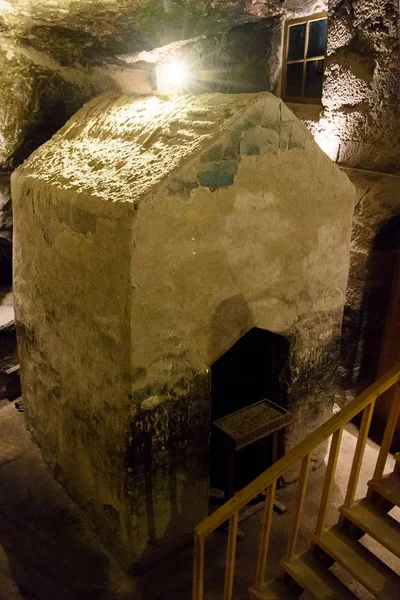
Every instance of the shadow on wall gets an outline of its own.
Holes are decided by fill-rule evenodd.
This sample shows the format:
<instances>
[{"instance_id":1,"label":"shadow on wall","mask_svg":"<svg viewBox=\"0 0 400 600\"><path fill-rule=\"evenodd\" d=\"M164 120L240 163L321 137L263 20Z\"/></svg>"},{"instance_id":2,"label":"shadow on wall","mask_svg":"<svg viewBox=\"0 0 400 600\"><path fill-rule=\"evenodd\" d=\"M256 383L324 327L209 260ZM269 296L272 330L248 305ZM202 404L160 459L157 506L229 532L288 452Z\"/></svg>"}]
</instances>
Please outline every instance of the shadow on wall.
<instances>
[{"instance_id":1,"label":"shadow on wall","mask_svg":"<svg viewBox=\"0 0 400 600\"><path fill-rule=\"evenodd\" d=\"M381 224L374 239L364 267L357 256L353 260L347 295L348 299L344 312L341 349L341 362L346 374L342 385L347 389L355 388L358 392L370 385L376 377L384 330L393 282L394 263L396 250L400 248L400 215L388 219Z\"/></svg>"},{"instance_id":2,"label":"shadow on wall","mask_svg":"<svg viewBox=\"0 0 400 600\"><path fill-rule=\"evenodd\" d=\"M242 294L239 294L225 299L217 306L211 320L211 332L208 355L211 364L223 355L231 346L237 340L254 326L253 317L251 312Z\"/></svg>"}]
</instances>

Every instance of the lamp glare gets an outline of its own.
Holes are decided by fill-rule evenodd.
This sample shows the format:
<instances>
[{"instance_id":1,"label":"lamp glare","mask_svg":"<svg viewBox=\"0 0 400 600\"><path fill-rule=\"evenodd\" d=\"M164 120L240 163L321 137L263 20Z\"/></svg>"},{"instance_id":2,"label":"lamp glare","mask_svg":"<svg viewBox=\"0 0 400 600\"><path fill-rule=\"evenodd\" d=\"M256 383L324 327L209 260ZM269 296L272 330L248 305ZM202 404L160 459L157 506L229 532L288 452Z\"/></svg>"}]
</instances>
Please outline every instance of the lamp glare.
<instances>
[{"instance_id":1,"label":"lamp glare","mask_svg":"<svg viewBox=\"0 0 400 600\"><path fill-rule=\"evenodd\" d=\"M183 88L188 79L188 70L186 64L177 60L171 60L157 66L157 87L158 91L166 91L179 90Z\"/></svg>"}]
</instances>

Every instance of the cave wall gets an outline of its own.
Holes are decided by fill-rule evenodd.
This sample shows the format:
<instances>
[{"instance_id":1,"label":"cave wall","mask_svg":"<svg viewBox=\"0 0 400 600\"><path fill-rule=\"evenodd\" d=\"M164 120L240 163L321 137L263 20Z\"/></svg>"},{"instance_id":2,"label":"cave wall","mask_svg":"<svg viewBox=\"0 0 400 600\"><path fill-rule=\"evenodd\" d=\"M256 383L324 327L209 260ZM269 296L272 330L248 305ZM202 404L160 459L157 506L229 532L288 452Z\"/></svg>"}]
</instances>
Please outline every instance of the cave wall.
<instances>
[{"instance_id":1,"label":"cave wall","mask_svg":"<svg viewBox=\"0 0 400 600\"><path fill-rule=\"evenodd\" d=\"M12 169L26 159L32 151L51 137L82 104L96 94L96 88L85 75L75 68L63 67L45 55L41 55L19 45L3 43L0 48L1 85L0 90L0 166L1 170Z\"/></svg>"},{"instance_id":2,"label":"cave wall","mask_svg":"<svg viewBox=\"0 0 400 600\"><path fill-rule=\"evenodd\" d=\"M400 89L398 27L399 11L398 2L382 0L335 0L329 3L329 22L326 66L322 101L324 108L321 125L332 139L332 152L340 165L400 174L399 149L400 139L399 116L399 93Z\"/></svg>"},{"instance_id":3,"label":"cave wall","mask_svg":"<svg viewBox=\"0 0 400 600\"><path fill-rule=\"evenodd\" d=\"M329 17L327 61L322 101L324 107L319 123L314 124L316 136L334 160L346 168L346 172L357 188L351 247L351 266L343 326L339 380L342 388L358 391L371 383L376 375L392 280L394 251L399 243L400 183L400 142L400 60L398 31L399 15L398 3L380 0L336 1L329 3ZM364 170L359 172L348 167Z\"/></svg>"},{"instance_id":4,"label":"cave wall","mask_svg":"<svg viewBox=\"0 0 400 600\"><path fill-rule=\"evenodd\" d=\"M170 0L167 6L158 0L58 0L13 0L0 8L0 26L17 30L19 34L30 33L33 24L40 29L42 38L50 36L56 45L60 46L57 40L64 41L64 45L71 43L77 49L73 41L76 33L80 36L82 48L86 54L108 55L154 48L168 44L176 40L189 39L198 35L212 35L242 24L278 15L306 15L326 9L327 0L244 0L238 2L228 2L224 0Z\"/></svg>"},{"instance_id":5,"label":"cave wall","mask_svg":"<svg viewBox=\"0 0 400 600\"><path fill-rule=\"evenodd\" d=\"M350 270L343 324L339 376L342 387L347 390L359 391L369 385L376 375L391 292L395 256L400 244L400 183L399 179L375 172L371 173L344 169L356 187L356 203L353 222L350 261Z\"/></svg>"},{"instance_id":6,"label":"cave wall","mask_svg":"<svg viewBox=\"0 0 400 600\"><path fill-rule=\"evenodd\" d=\"M399 73L400 55L398 37L399 10L396 1L372 0L331 0L329 4L327 52L321 103L307 104L288 103L292 110L306 124L323 150L335 161L344 166L395 174L399 172L400 117L399 113L400 81Z\"/></svg>"},{"instance_id":7,"label":"cave wall","mask_svg":"<svg viewBox=\"0 0 400 600\"><path fill-rule=\"evenodd\" d=\"M340 164L357 188L351 247L351 265L346 300L337 383L341 389L348 390L348 396L338 393L337 400L341 403L371 383L376 375L392 280L393 253L399 241L397 216L400 212L400 181L399 177L400 153L400 60L398 38L399 9L396 2L331 0L329 5L328 40L326 67L321 105L288 104L309 129L320 146L332 159Z\"/></svg>"},{"instance_id":8,"label":"cave wall","mask_svg":"<svg viewBox=\"0 0 400 600\"><path fill-rule=\"evenodd\" d=\"M124 93L149 93L151 88L146 74L137 69L115 64L107 64L100 60L99 64L81 63L74 63L75 55L71 50L68 56L68 60L49 54L51 47L42 52L19 40L2 40L0 47L0 65L1 75L0 98L0 171L11 170L20 164L39 146L50 138L84 103L105 90L120 91Z\"/></svg>"}]
</instances>

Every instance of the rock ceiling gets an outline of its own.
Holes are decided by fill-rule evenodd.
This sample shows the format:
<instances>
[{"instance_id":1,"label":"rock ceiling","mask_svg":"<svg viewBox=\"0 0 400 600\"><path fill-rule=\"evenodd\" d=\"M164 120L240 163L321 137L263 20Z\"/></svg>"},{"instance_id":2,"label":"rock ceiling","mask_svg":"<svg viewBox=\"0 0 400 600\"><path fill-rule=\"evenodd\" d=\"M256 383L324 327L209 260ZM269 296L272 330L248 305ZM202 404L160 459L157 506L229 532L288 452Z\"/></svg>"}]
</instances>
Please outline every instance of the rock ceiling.
<instances>
[{"instance_id":1,"label":"rock ceiling","mask_svg":"<svg viewBox=\"0 0 400 600\"><path fill-rule=\"evenodd\" d=\"M56 55L57 46L78 44L87 49L88 59L95 55L134 51L156 47L180 39L186 39L195 35L220 31L244 22L288 12L305 12L319 4L324 8L324 1L308 0L301 1L289 0L0 0L0 31L3 36L17 38L39 50L46 50Z\"/></svg>"},{"instance_id":2,"label":"rock ceiling","mask_svg":"<svg viewBox=\"0 0 400 600\"><path fill-rule=\"evenodd\" d=\"M323 8L325 0L0 0L0 171L13 169L37 147L52 136L75 111L91 98L105 90L126 90L133 73L123 71L129 63L126 57L201 35L223 32L243 23L277 15L310 12Z\"/></svg>"}]
</instances>

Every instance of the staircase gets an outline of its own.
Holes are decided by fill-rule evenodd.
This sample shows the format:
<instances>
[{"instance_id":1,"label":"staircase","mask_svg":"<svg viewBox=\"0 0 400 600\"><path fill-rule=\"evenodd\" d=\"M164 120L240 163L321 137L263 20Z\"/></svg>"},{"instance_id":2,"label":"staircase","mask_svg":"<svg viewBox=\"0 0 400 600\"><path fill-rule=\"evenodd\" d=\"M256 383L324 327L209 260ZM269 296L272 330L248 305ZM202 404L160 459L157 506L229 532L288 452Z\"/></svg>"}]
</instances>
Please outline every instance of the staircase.
<instances>
[{"instance_id":1,"label":"staircase","mask_svg":"<svg viewBox=\"0 0 400 600\"><path fill-rule=\"evenodd\" d=\"M262 491L266 494L254 586L249 591L252 600L294 600L305 592L307 598L318 600L358 600L357 596L337 578L330 569L336 562L376 598L383 600L400 600L400 576L361 543L362 537L367 534L400 559L400 523L387 513L395 506L400 506L400 453L395 455L395 467L392 473L383 475L393 437L400 414L400 369L395 367L271 467L212 514L195 529L193 600L204 600L204 550L206 537L229 518L229 525L224 588L222 598L228 600L234 599L234 574L239 510ZM301 466L286 553L280 563L283 572L278 580L265 582L266 563L277 479L300 460ZM310 468L312 451L331 436L332 440L315 531L310 540L309 550L300 555L296 553L297 539ZM343 427L359 413L363 414L344 503L339 510L337 522L333 527L326 527L325 523L340 447ZM391 407L375 469L365 498L355 500L355 493L376 399L383 393L391 398Z\"/></svg>"},{"instance_id":2,"label":"staircase","mask_svg":"<svg viewBox=\"0 0 400 600\"><path fill-rule=\"evenodd\" d=\"M369 482L369 493L366 498L356 501L350 508L340 507L340 518L337 524L312 537L312 546L309 551L288 561L283 559L281 563L284 573L282 580L266 584L258 591L252 587L249 597L259 600L295 599L299 596L295 594L296 584L302 589L297 591L306 591L309 597L317 600L346 599L357 600L356 596L333 575L329 569L334 563L338 563L345 569L375 597L381 600L395 600L400 598L400 576L360 543L360 539L366 533L395 555L400 558L400 523L386 513L395 505L400 506L400 452L396 457L396 467L393 473Z\"/></svg>"}]
</instances>

